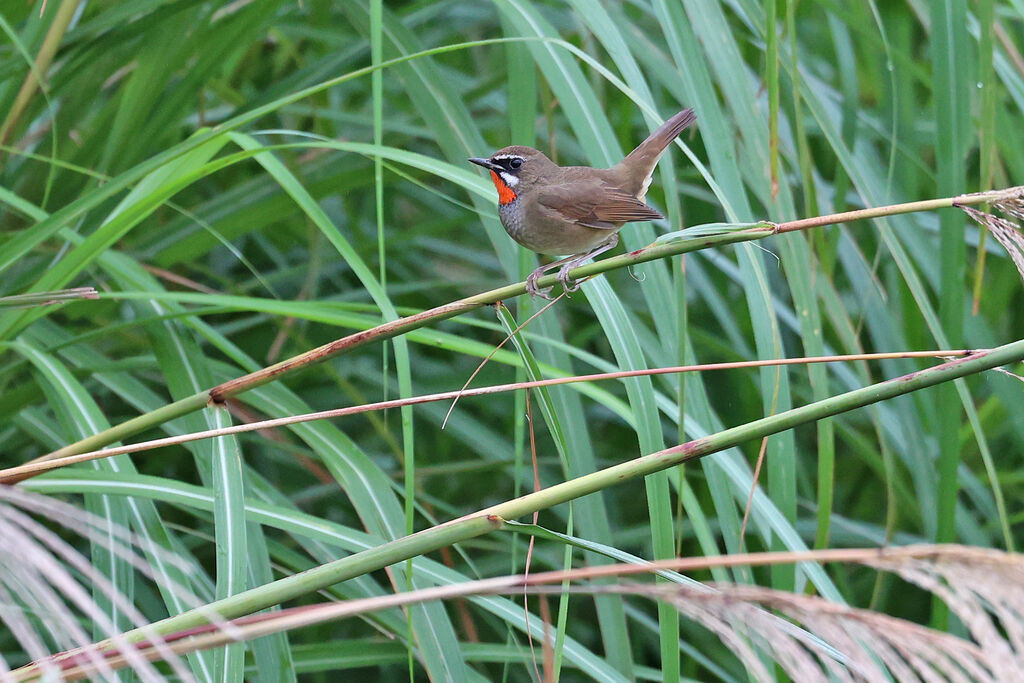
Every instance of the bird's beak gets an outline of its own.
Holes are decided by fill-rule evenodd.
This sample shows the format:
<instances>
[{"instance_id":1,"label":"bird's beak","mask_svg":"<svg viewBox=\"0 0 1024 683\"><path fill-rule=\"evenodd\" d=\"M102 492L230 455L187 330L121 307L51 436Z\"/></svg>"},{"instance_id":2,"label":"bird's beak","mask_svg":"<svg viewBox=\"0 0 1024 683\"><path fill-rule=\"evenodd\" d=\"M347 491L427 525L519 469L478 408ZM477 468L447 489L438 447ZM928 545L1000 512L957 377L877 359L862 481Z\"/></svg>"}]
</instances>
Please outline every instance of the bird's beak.
<instances>
[{"instance_id":1,"label":"bird's beak","mask_svg":"<svg viewBox=\"0 0 1024 683\"><path fill-rule=\"evenodd\" d=\"M501 170L496 164L492 163L489 159L479 158L469 158L468 161L475 164L485 168L489 170L496 171Z\"/></svg>"}]
</instances>

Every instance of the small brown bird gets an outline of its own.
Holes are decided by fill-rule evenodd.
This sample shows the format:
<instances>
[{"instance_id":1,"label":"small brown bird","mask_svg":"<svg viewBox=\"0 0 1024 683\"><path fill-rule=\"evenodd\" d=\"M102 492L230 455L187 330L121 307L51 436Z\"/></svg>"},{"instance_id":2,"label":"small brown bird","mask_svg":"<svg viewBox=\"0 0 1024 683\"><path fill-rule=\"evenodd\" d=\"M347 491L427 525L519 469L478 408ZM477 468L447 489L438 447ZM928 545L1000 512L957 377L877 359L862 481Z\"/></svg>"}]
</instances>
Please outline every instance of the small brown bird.
<instances>
[{"instance_id":1,"label":"small brown bird","mask_svg":"<svg viewBox=\"0 0 1024 683\"><path fill-rule=\"evenodd\" d=\"M669 119L619 163L608 169L585 167L560 167L538 150L524 146L509 146L497 151L489 158L470 158L470 162L488 169L498 191L500 219L506 231L515 241L533 251L549 255L572 255L536 269L527 278L527 292L550 299L551 287L539 289L536 281L550 270L558 269L558 280L567 292L575 291L580 285L570 282L568 272L589 259L615 247L618 242L618 232L625 222L654 220L664 217L643 202L657 162L670 143L697 119L691 108L687 108Z\"/></svg>"}]
</instances>

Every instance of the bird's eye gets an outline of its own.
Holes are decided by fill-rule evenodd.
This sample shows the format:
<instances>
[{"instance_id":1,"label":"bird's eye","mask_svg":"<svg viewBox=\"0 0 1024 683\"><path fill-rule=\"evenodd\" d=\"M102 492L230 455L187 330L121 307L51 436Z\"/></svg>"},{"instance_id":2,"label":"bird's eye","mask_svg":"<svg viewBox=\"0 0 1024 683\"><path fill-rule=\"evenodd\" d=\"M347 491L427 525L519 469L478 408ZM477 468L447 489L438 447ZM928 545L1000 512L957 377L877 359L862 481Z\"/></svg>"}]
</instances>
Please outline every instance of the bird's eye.
<instances>
[{"instance_id":1,"label":"bird's eye","mask_svg":"<svg viewBox=\"0 0 1024 683\"><path fill-rule=\"evenodd\" d=\"M514 158L508 163L512 169L517 169L521 167L523 160L519 158Z\"/></svg>"}]
</instances>

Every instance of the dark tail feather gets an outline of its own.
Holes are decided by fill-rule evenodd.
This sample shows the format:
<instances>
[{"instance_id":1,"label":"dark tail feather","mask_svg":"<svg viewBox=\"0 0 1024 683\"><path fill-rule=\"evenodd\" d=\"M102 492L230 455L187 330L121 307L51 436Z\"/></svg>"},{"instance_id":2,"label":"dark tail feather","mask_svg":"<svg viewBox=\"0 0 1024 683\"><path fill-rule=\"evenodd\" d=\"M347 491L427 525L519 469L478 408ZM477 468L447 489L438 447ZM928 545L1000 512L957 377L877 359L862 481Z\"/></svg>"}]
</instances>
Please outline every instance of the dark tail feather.
<instances>
[{"instance_id":1,"label":"dark tail feather","mask_svg":"<svg viewBox=\"0 0 1024 683\"><path fill-rule=\"evenodd\" d=\"M661 155L672 141L689 126L696 122L696 116L691 108L687 108L670 118L629 154L621 164L630 170L637 187L638 193L652 173Z\"/></svg>"}]
</instances>

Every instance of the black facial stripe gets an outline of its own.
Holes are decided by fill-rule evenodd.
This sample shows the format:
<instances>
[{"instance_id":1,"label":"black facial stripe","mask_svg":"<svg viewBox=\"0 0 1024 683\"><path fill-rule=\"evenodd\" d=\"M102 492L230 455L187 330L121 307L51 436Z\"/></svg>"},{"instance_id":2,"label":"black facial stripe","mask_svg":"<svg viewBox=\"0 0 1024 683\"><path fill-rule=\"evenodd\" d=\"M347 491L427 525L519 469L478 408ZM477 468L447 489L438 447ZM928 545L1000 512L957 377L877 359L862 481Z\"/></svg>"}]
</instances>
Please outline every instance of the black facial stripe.
<instances>
[{"instance_id":1,"label":"black facial stripe","mask_svg":"<svg viewBox=\"0 0 1024 683\"><path fill-rule=\"evenodd\" d=\"M511 173L517 173L524 160L522 157L515 155L503 155L499 156L491 157L491 161Z\"/></svg>"}]
</instances>

